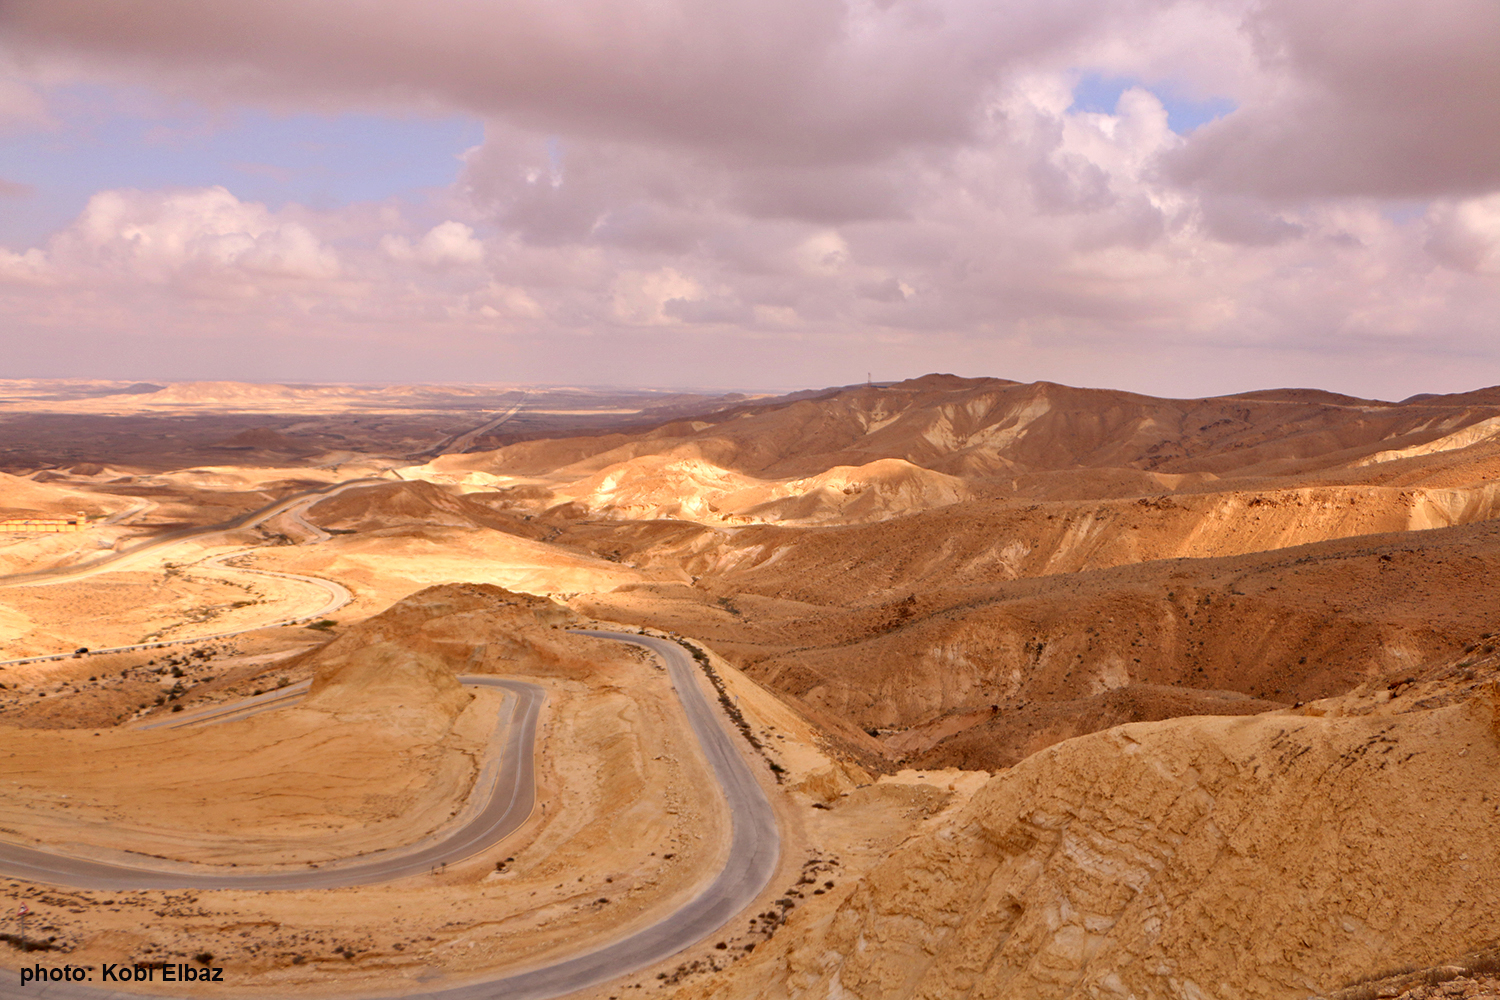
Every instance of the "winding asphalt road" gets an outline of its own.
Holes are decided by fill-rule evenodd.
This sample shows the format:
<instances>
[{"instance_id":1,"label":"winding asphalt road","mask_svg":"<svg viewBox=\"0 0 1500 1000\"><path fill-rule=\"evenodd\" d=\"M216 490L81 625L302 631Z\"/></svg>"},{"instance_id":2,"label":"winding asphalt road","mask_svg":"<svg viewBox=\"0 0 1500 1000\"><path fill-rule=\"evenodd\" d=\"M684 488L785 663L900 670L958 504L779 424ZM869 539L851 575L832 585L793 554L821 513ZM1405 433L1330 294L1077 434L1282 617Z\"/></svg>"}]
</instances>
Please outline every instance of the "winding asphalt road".
<instances>
[{"instance_id":1,"label":"winding asphalt road","mask_svg":"<svg viewBox=\"0 0 1500 1000\"><path fill-rule=\"evenodd\" d=\"M169 729L184 728L207 722L216 723L239 720L266 711L288 706L305 696L311 685L311 680L303 680L234 703L213 705L209 708L176 714L169 714L134 727L145 730L163 728Z\"/></svg>"},{"instance_id":2,"label":"winding asphalt road","mask_svg":"<svg viewBox=\"0 0 1500 1000\"><path fill-rule=\"evenodd\" d=\"M90 890L197 889L301 890L377 884L429 872L433 867L473 856L514 832L530 816L535 800L534 765L535 729L546 691L537 685L487 676L461 676L464 684L502 688L514 696L505 700L511 715L497 726L497 738L503 730L504 740L495 739L475 784L474 795L483 799L484 806L469 822L433 843L374 852L354 859L284 872L227 874L220 867L181 865L170 871L88 860L0 842L0 871L13 878ZM218 716L235 717L236 705L195 721L220 722Z\"/></svg>"},{"instance_id":3,"label":"winding asphalt road","mask_svg":"<svg viewBox=\"0 0 1500 1000\"><path fill-rule=\"evenodd\" d=\"M564 960L502 978L407 996L424 1000L546 1000L593 986L658 962L704 939L752 902L769 883L779 858L779 834L770 802L705 695L688 654L674 642L647 636L595 631L583 633L645 647L663 659L691 727L726 798L732 818L730 853L724 867L699 895L659 922L624 938ZM267 875L179 875L71 859L20 848L0 850L0 873L33 880L111 889L185 887L305 890L383 881L425 871L434 863L459 860L495 843L494 829L460 843L460 836L478 821L432 847L396 858L365 857L344 866ZM143 994L102 990L74 983L20 984L18 973L0 973L0 1000L44 997L59 1000L123 1000ZM521 748L507 749L502 774L519 771ZM530 778L532 738L525 740L525 772ZM511 725L507 745L519 738L524 725ZM160 992L159 997L194 992L189 984L178 993ZM484 678L501 686L517 683ZM505 796L497 791L491 805ZM517 691L517 712L523 695Z\"/></svg>"}]
</instances>

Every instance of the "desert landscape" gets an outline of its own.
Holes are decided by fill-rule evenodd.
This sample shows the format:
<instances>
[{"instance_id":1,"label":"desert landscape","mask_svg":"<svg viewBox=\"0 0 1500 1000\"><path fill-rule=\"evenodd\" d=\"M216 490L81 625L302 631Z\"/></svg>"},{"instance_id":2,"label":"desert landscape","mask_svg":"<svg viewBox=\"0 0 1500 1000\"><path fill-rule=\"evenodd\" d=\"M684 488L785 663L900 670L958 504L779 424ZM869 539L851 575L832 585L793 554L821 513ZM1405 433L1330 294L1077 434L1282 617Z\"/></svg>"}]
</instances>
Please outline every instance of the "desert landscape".
<instances>
[{"instance_id":1,"label":"desert landscape","mask_svg":"<svg viewBox=\"0 0 1500 1000\"><path fill-rule=\"evenodd\" d=\"M1487 0L673 0L0 0L0 1000L1500 1000L1500 209L1500 5Z\"/></svg>"},{"instance_id":2,"label":"desert landscape","mask_svg":"<svg viewBox=\"0 0 1500 1000\"><path fill-rule=\"evenodd\" d=\"M757 998L1340 997L1486 995L1500 966L1500 620L1491 581L1500 571L1500 389L1383 402L1297 388L1184 400L993 378L931 376L782 395L721 395L534 387L13 381L0 386L0 784L0 878L28 921L5 929L6 996L31 996L22 967L221 969L221 983L49 984L47 995L422 996Z\"/></svg>"}]
</instances>

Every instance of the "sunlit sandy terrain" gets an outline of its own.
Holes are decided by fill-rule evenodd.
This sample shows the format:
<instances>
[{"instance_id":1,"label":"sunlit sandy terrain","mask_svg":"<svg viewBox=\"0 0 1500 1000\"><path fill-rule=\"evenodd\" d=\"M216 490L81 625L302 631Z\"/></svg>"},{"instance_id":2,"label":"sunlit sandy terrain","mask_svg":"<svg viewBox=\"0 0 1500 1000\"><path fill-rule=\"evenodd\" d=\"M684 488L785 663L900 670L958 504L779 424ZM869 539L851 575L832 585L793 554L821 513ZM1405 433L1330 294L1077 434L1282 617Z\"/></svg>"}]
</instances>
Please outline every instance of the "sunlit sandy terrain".
<instances>
[{"instance_id":1,"label":"sunlit sandy terrain","mask_svg":"<svg viewBox=\"0 0 1500 1000\"><path fill-rule=\"evenodd\" d=\"M0 517L84 515L81 531L0 534L0 639L8 662L0 673L0 840L84 857L262 872L323 864L438 837L465 814L504 696L461 686L459 674L518 678L547 690L536 746L538 806L521 830L479 856L382 886L276 893L65 890L9 879L53 949L73 961L184 961L208 951L244 994L417 992L482 980L582 951L671 914L713 877L728 852L728 812L663 670L642 651L568 631L593 624L681 637L701 649L702 682L771 801L782 837L779 867L758 902L681 954L590 991L589 996L940 998L1078 996L1308 997L1395 970L1433 967L1497 945L1488 902L1500 897L1500 653L1499 390L1386 403L1300 389L1192 400L938 375L775 398L485 386L407 387L6 383L0 386ZM308 681L311 694L241 720L172 728L173 719Z\"/></svg>"}]
</instances>

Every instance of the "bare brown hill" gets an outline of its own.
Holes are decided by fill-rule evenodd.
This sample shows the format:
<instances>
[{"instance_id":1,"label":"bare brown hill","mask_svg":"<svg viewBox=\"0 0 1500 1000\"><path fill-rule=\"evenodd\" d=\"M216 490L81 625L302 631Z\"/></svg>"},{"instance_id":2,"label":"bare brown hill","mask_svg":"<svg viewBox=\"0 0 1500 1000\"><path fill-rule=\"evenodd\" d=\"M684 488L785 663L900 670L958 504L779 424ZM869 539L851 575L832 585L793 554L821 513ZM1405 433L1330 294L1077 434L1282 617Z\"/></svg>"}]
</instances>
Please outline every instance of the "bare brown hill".
<instances>
[{"instance_id":1,"label":"bare brown hill","mask_svg":"<svg viewBox=\"0 0 1500 1000\"><path fill-rule=\"evenodd\" d=\"M678 567L683 576L702 579L723 590L770 594L793 593L803 600L857 605L901 594L1035 576L1067 574L1163 559L1206 558L1274 550L1332 539L1460 525L1493 519L1499 509L1500 485L1482 484L1467 489L1340 487L1230 491L1085 501L979 501L953 504L879 522L825 527L757 525L719 529L659 521L649 525L615 526L607 533L578 528L578 538L603 537L641 566Z\"/></svg>"},{"instance_id":2,"label":"bare brown hill","mask_svg":"<svg viewBox=\"0 0 1500 1000\"><path fill-rule=\"evenodd\" d=\"M279 389L227 403L202 386L206 407L243 415L194 430L194 456L225 440L272 454L289 439L320 447L317 479L382 473L484 433L523 442L397 470L406 478L326 497L305 515L338 537L258 550L256 567L337 579L354 594L329 645L276 669L316 679L291 743L266 718L242 727L268 747L260 761L307 766L318 740L339 738L335 769L370 757L378 782L406 788L399 802L332 776L306 785L329 798L346 847L370 824L419 834L411 807L462 791L488 690L470 697L453 676L481 671L534 677L550 690L538 761L554 791L598 804L574 855L547 844L545 879L475 863L485 926L515 925L494 904L534 906L557 944L572 935L554 904L574 897L606 924L627 870L651 879L680 852L723 844L675 791L703 786L672 748L684 736L664 674L613 645L567 633L576 613L670 630L702 642L783 777L787 866L810 865L741 935L656 980L664 991L739 957L730 974L687 987L686 997L1230 996L1288 1000L1481 944L1500 873L1494 825L1500 575L1500 388L1392 403L1296 388L1186 401L1040 383L930 376L892 385L851 386L770 400L555 392L533 410L530 391L449 399L442 414L358 416L271 415ZM11 722L37 727L10 735L36 788L46 787L49 750L26 749L34 731L53 749L105 741L77 729L148 711L152 697L192 707L241 693L249 677L95 670L85 658L5 674ZM129 531L293 489L292 461L201 465L109 484L79 452L24 489L131 490L143 503ZM264 779L245 773L243 737L202 737L237 820L273 822ZM612 890L579 887L577 867L625 842L657 851L667 835L677 848L598 873ZM69 777L117 805L141 786L103 787L92 756ZM320 822L309 804L261 849L267 858ZM25 821L66 830L79 804L70 798ZM16 629L74 599L59 589L50 605L33 599ZM188 433L171 408L141 433ZM86 716L84 700L107 689L115 709ZM11 559L37 559L38 541L9 545ZM178 781L174 809L191 807L196 787ZM365 398L346 386L317 404Z\"/></svg>"},{"instance_id":3,"label":"bare brown hill","mask_svg":"<svg viewBox=\"0 0 1500 1000\"><path fill-rule=\"evenodd\" d=\"M764 479L812 476L838 465L858 466L889 457L949 475L988 478L1073 469L1127 468L1166 474L1283 474L1350 465L1377 452L1426 445L1500 414L1500 406L1483 396L1425 399L1396 404L1296 391L1184 400L1160 399L1116 391L934 375L886 386L859 386L797 401L747 405L642 433L520 444L492 452L439 459L434 467L577 479L650 455L672 453L688 444L703 462Z\"/></svg>"},{"instance_id":4,"label":"bare brown hill","mask_svg":"<svg viewBox=\"0 0 1500 1000\"><path fill-rule=\"evenodd\" d=\"M13 792L0 809L8 837L100 849L128 848L170 858L228 863L316 862L414 842L447 822L464 802L491 741L503 695L492 690L471 693L456 680L463 673L490 673L594 682L622 662L641 672L623 647L556 628L574 617L556 603L480 584L426 588L346 631L330 643L273 666L254 659L215 681L183 657L145 667L132 655L62 664L74 677L54 687L51 665L9 670L7 684L47 704L48 720L7 717L0 729L0 769ZM296 705L214 725L148 729L113 725L98 718L100 699L156 699L164 719L179 719L163 701L189 712L306 676L313 680L308 696ZM584 697L596 696L590 686L574 684ZM617 695L624 681L600 687Z\"/></svg>"},{"instance_id":5,"label":"bare brown hill","mask_svg":"<svg viewBox=\"0 0 1500 1000\"><path fill-rule=\"evenodd\" d=\"M941 731L956 714L980 724L997 705L1002 719L964 744L962 759L972 766L1003 766L1038 747L1038 732L1055 741L1082 732L1081 725L1115 725L1119 713L1076 714L1070 726L1055 726L1062 705L1136 684L1167 685L1192 691L1182 710L1203 711L1202 693L1219 691L1281 704L1327 697L1349 689L1374 672L1399 669L1460 647L1500 615L1500 603L1485 582L1500 569L1500 523L1486 522L1462 527L1344 539L1231 557L1167 560L1047 576L945 585L931 572L904 591L876 559L868 570L852 562L836 563L820 577L796 562L774 584L768 570L753 586L740 581L713 594L713 586L637 588L591 598L586 606L603 616L692 632L773 690L867 729ZM1149 719L1174 703L1158 699L1136 706Z\"/></svg>"},{"instance_id":6,"label":"bare brown hill","mask_svg":"<svg viewBox=\"0 0 1500 1000\"><path fill-rule=\"evenodd\" d=\"M1234 691L1206 691L1183 686L1141 683L1131 683L1095 694L1066 700L1029 702L1002 712L999 705L973 715L954 714L902 733L900 739L889 741L892 749L903 752L907 766L931 769L995 770L1014 765L1037 751L1072 738L1126 724L1193 716L1249 716L1287 708L1288 703L1251 697Z\"/></svg>"},{"instance_id":7,"label":"bare brown hill","mask_svg":"<svg viewBox=\"0 0 1500 1000\"><path fill-rule=\"evenodd\" d=\"M602 471L571 484L558 484L553 493L591 513L615 519L673 519L720 523L855 523L876 521L918 510L955 503L973 495L966 481L895 459L880 459L861 466L837 466L817 475L791 480L762 480L728 471L702 459L690 444L667 454L646 456Z\"/></svg>"},{"instance_id":8,"label":"bare brown hill","mask_svg":"<svg viewBox=\"0 0 1500 1000\"><path fill-rule=\"evenodd\" d=\"M1119 392L935 375L891 385L853 387L741 406L632 433L529 442L487 453L442 458L420 472L462 488L490 487L486 502L548 525L547 541L627 564L657 583L585 599L601 614L676 629L714 640L752 675L815 711L882 733L892 751L918 760L1001 766L1050 741L1126 721L1192 713L1226 713L1336 694L1373 670L1451 649L1492 609L1470 567L1490 567L1494 547L1484 532L1429 538L1426 533L1488 523L1500 513L1500 394L1486 391L1389 403L1306 389L1271 390L1207 399L1158 399ZM1350 569L1374 544L1386 559Z\"/></svg>"},{"instance_id":9,"label":"bare brown hill","mask_svg":"<svg viewBox=\"0 0 1500 1000\"><path fill-rule=\"evenodd\" d=\"M269 427L255 427L244 430L224 440L216 447L233 451L251 451L261 453L284 455L302 455L316 452L320 450Z\"/></svg>"}]
</instances>

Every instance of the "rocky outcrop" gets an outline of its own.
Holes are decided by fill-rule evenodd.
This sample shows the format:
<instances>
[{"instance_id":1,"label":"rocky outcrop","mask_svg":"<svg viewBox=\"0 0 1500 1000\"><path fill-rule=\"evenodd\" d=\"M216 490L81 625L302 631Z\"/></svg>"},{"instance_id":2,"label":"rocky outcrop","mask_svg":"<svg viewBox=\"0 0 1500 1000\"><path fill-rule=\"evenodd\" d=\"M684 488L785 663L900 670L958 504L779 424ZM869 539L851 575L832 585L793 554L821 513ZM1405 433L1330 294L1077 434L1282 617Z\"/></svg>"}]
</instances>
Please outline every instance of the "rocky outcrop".
<instances>
[{"instance_id":1,"label":"rocky outcrop","mask_svg":"<svg viewBox=\"0 0 1500 1000\"><path fill-rule=\"evenodd\" d=\"M874 869L832 914L798 913L779 948L756 953L756 969L705 986L736 997L736 985L764 997L929 998L1301 998L1360 979L1374 969L1429 964L1489 940L1493 933L1491 899L1500 898L1500 789L1493 780L1500 764L1493 701L1487 694L1402 713L1384 690L1361 701L1312 707L1323 716L1286 712L1247 718L1193 718L1125 726L1058 744L993 777L951 822L905 844Z\"/></svg>"}]
</instances>

